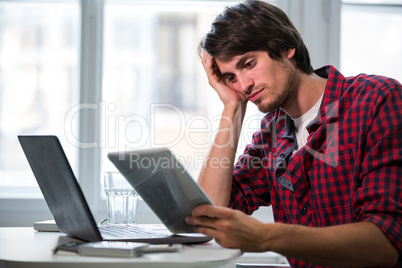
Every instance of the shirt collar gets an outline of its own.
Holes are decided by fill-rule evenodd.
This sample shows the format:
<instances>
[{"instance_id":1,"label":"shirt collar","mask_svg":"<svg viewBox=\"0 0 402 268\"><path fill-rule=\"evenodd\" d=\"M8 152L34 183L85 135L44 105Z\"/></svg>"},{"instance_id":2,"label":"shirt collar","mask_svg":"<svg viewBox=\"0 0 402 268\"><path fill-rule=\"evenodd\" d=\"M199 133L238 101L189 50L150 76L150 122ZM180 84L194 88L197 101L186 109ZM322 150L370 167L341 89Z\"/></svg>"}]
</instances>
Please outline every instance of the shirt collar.
<instances>
[{"instance_id":1,"label":"shirt collar","mask_svg":"<svg viewBox=\"0 0 402 268\"><path fill-rule=\"evenodd\" d=\"M334 110L333 108L340 97L343 93L343 85L345 78L333 65L328 65L313 71L318 75L328 80L327 82L322 101L317 117L306 127L310 133L315 130L324 122L325 118L331 114ZM277 109L275 117L278 128L277 133L278 138L294 138L294 126L292 121L290 117L281 109ZM281 120L285 120L281 122Z\"/></svg>"},{"instance_id":2,"label":"shirt collar","mask_svg":"<svg viewBox=\"0 0 402 268\"><path fill-rule=\"evenodd\" d=\"M345 78L334 66L328 65L316 70L315 69L315 73L320 76L327 79L327 82L319 112L316 118L309 124L307 128L309 132L313 131L319 127L326 119L330 117L334 117L333 113L337 111L334 108L344 91L343 85Z\"/></svg>"}]
</instances>

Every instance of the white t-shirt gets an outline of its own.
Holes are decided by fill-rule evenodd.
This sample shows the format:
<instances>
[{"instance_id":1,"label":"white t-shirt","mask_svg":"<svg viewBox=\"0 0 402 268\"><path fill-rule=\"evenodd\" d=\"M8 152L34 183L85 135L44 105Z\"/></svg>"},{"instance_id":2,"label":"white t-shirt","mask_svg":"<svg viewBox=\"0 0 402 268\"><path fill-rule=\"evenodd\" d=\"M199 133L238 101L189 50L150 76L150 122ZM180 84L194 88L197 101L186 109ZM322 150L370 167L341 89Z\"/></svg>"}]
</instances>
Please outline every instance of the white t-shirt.
<instances>
[{"instance_id":1,"label":"white t-shirt","mask_svg":"<svg viewBox=\"0 0 402 268\"><path fill-rule=\"evenodd\" d=\"M295 151L300 149L302 147L307 143L307 139L309 134L307 130L307 126L313 121L318 114L319 110L323 98L323 94L315 105L307 112L299 117L297 118L292 118L295 128L295 134L297 142L297 147L296 145Z\"/></svg>"}]
</instances>

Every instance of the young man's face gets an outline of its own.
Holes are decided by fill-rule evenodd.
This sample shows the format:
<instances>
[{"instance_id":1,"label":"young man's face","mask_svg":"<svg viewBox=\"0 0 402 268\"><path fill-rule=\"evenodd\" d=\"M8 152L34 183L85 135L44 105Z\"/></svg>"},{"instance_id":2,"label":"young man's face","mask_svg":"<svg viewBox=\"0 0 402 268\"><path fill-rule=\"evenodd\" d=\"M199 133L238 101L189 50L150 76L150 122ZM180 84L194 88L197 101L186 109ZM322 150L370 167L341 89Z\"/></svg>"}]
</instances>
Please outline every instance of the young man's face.
<instances>
[{"instance_id":1,"label":"young man's face","mask_svg":"<svg viewBox=\"0 0 402 268\"><path fill-rule=\"evenodd\" d=\"M290 60L294 54L294 49L289 49L280 61L271 59L266 51L255 51L234 57L228 61L222 61L215 59L220 71L222 79L230 88L243 94L252 102L257 105L260 111L265 113L273 111L280 107L286 106L293 91L296 73L296 69Z\"/></svg>"}]
</instances>

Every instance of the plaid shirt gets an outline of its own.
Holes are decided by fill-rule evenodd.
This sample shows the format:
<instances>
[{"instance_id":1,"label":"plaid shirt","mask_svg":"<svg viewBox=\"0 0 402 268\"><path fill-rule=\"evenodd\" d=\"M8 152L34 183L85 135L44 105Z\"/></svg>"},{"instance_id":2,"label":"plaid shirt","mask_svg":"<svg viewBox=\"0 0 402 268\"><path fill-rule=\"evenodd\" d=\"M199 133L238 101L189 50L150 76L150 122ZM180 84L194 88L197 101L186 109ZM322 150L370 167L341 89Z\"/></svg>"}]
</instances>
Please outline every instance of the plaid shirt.
<instances>
[{"instance_id":1,"label":"plaid shirt","mask_svg":"<svg viewBox=\"0 0 402 268\"><path fill-rule=\"evenodd\" d=\"M250 214L261 206L272 205L275 221L279 222L318 227L368 221L377 225L401 252L402 249L402 86L397 81L384 77L361 74L355 77L346 78L332 66L326 66L314 72L328 79L321 106L317 117L307 128L309 135L307 144L299 150L294 152L296 144L293 122L281 109L266 115L261 122L261 129L254 134L251 144L246 147L234 169L231 199L229 206ZM290 264L294 267L307 267L313 265L295 260L289 259ZM402 257L394 267L402 267Z\"/></svg>"}]
</instances>

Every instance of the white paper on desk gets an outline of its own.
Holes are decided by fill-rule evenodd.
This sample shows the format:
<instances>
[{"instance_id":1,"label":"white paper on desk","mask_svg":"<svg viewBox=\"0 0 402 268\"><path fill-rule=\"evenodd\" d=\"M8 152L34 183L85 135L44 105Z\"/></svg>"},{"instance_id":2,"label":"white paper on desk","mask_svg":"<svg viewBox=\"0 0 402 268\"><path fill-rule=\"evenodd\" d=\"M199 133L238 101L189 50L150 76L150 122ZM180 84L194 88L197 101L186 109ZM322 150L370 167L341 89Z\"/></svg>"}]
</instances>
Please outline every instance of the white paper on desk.
<instances>
[{"instance_id":1,"label":"white paper on desk","mask_svg":"<svg viewBox=\"0 0 402 268\"><path fill-rule=\"evenodd\" d=\"M148 247L141 249L143 252L144 253L150 253L169 252L177 252L181 250L183 246L182 244L152 244L154 245L149 245Z\"/></svg>"},{"instance_id":2,"label":"white paper on desk","mask_svg":"<svg viewBox=\"0 0 402 268\"><path fill-rule=\"evenodd\" d=\"M38 231L51 232L59 232L59 229L57 225L54 220L48 220L44 221L40 221L34 222L34 229Z\"/></svg>"},{"instance_id":3,"label":"white paper on desk","mask_svg":"<svg viewBox=\"0 0 402 268\"><path fill-rule=\"evenodd\" d=\"M78 254L85 256L93 256L116 257L137 257L143 255L144 251L142 250L148 248L149 244L147 243L130 242L110 241L97 241L99 242L84 243L78 247Z\"/></svg>"}]
</instances>

